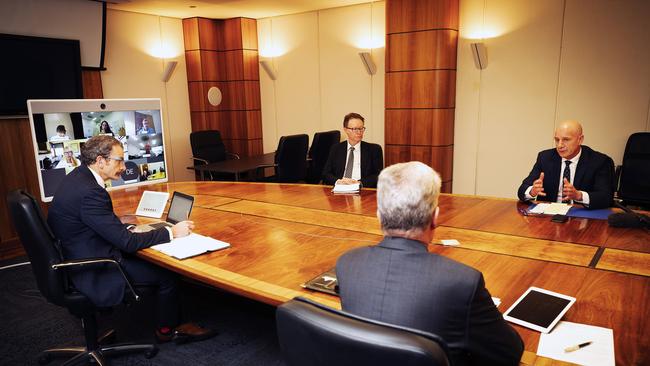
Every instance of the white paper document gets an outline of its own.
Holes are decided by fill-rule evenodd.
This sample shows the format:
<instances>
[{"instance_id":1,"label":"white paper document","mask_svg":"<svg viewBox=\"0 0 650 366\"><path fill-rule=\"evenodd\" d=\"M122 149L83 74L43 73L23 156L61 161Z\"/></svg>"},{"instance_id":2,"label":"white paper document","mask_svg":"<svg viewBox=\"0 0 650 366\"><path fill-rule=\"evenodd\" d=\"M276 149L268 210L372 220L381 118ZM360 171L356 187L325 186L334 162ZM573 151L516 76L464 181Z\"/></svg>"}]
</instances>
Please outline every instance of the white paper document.
<instances>
[{"instance_id":1,"label":"white paper document","mask_svg":"<svg viewBox=\"0 0 650 366\"><path fill-rule=\"evenodd\" d=\"M230 244L219 240L193 233L184 237L174 239L169 243L165 243L153 246L151 248L178 259L184 259L208 252L223 249L229 247Z\"/></svg>"},{"instance_id":2,"label":"white paper document","mask_svg":"<svg viewBox=\"0 0 650 366\"><path fill-rule=\"evenodd\" d=\"M556 326L551 333L541 335L537 351L537 355L562 361L569 362L581 365L615 365L613 333L612 329L564 321L560 321ZM564 351L570 347L586 343L591 342L589 345L571 352Z\"/></svg>"},{"instance_id":3,"label":"white paper document","mask_svg":"<svg viewBox=\"0 0 650 366\"><path fill-rule=\"evenodd\" d=\"M566 214L572 206L567 204L561 203L539 203L534 207L527 212L534 214L542 214L553 215L557 214L566 215Z\"/></svg>"},{"instance_id":4,"label":"white paper document","mask_svg":"<svg viewBox=\"0 0 650 366\"><path fill-rule=\"evenodd\" d=\"M333 193L355 193L359 192L360 188L360 183L357 183L353 184L336 184L332 190Z\"/></svg>"}]
</instances>

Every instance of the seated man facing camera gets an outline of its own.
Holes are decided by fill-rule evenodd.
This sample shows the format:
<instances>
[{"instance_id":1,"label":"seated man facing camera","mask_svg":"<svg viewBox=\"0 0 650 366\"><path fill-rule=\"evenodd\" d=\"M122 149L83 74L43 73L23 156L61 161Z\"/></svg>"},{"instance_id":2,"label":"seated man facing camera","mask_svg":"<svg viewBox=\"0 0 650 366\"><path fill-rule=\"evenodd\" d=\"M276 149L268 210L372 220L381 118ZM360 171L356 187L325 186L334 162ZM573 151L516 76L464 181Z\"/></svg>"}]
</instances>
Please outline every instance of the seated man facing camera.
<instances>
[{"instance_id":1,"label":"seated man facing camera","mask_svg":"<svg viewBox=\"0 0 650 366\"><path fill-rule=\"evenodd\" d=\"M377 213L385 238L376 246L358 248L348 252L338 259L336 269L341 300L343 310L359 316L430 332L443 338L449 347L452 364L518 365L523 351L523 342L515 330L507 324L493 302L484 282L481 272L458 262L427 251L427 246L432 240L439 210L437 206L441 183L439 175L431 168L419 161L392 165L384 169L379 175L377 195Z\"/></svg>"},{"instance_id":2,"label":"seated man facing camera","mask_svg":"<svg viewBox=\"0 0 650 366\"><path fill-rule=\"evenodd\" d=\"M48 222L55 235L60 241L64 259L68 260L107 257L117 260L135 286L154 286L157 290L157 339L161 342L172 340L179 342L206 339L215 333L192 323L179 325L179 310L176 275L162 268L137 258L133 253L152 245L168 242L174 237L182 237L190 234L194 226L191 221L182 221L170 228L162 228L144 233L133 233L114 213L111 199L103 184L107 179L118 180L125 169L124 151L120 142L111 136L101 135L90 138L81 148L81 165L65 177L56 192L48 216ZM125 295L126 283L116 268L100 267L90 267L70 273L70 278L75 288L85 295L97 306L113 306L121 303Z\"/></svg>"}]
</instances>

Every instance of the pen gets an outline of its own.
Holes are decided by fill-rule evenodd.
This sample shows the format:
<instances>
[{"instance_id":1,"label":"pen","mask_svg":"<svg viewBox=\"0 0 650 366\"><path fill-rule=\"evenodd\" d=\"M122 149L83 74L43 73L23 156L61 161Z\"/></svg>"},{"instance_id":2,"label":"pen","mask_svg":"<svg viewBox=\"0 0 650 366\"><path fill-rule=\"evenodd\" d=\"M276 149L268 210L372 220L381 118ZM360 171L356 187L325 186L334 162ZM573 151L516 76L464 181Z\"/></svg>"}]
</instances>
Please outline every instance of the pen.
<instances>
[{"instance_id":1,"label":"pen","mask_svg":"<svg viewBox=\"0 0 650 366\"><path fill-rule=\"evenodd\" d=\"M566 353L575 351L581 348L583 348L591 344L593 342L589 341L580 344L565 348L564 350Z\"/></svg>"}]
</instances>

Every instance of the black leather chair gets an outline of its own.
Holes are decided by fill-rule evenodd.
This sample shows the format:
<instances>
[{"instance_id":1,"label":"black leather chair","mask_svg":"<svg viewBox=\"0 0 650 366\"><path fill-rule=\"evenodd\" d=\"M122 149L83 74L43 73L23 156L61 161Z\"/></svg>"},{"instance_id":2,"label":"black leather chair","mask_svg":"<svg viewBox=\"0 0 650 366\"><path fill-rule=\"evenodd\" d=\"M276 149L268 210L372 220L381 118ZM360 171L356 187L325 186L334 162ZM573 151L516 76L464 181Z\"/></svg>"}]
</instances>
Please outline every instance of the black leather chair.
<instances>
[{"instance_id":1,"label":"black leather chair","mask_svg":"<svg viewBox=\"0 0 650 366\"><path fill-rule=\"evenodd\" d=\"M624 153L622 165L617 168L618 186L617 193L617 197L622 200L624 205L632 205L637 206L650 207L650 132L633 133L628 139Z\"/></svg>"},{"instance_id":2,"label":"black leather chair","mask_svg":"<svg viewBox=\"0 0 650 366\"><path fill-rule=\"evenodd\" d=\"M308 153L309 163L306 182L312 184L317 184L321 183L323 170L328 158L331 147L340 142L340 131L336 130L331 130L333 131L319 132L315 133L312 143Z\"/></svg>"},{"instance_id":3,"label":"black leather chair","mask_svg":"<svg viewBox=\"0 0 650 366\"><path fill-rule=\"evenodd\" d=\"M305 180L307 169L307 152L309 141L309 136L303 133L298 135L282 136L279 141L275 156L275 176L271 177L271 181L282 183L293 183Z\"/></svg>"},{"instance_id":4,"label":"black leather chair","mask_svg":"<svg viewBox=\"0 0 650 366\"><path fill-rule=\"evenodd\" d=\"M446 343L439 337L432 334L408 328L396 326L356 316L324 306L303 298L299 297L278 307L276 314L277 331L284 358L288 365L356 366L361 365L408 365L412 366L427 365L431 366L449 365Z\"/></svg>"},{"instance_id":5,"label":"black leather chair","mask_svg":"<svg viewBox=\"0 0 650 366\"><path fill-rule=\"evenodd\" d=\"M226 160L227 159L240 159L237 154L230 153L227 151L222 139L220 131L216 130L205 130L203 131L195 131L190 134L190 141L192 152L192 158L194 166L213 163ZM230 179L232 177L210 173L211 180L219 180ZM199 178L197 172L197 180Z\"/></svg>"},{"instance_id":6,"label":"black leather chair","mask_svg":"<svg viewBox=\"0 0 650 366\"><path fill-rule=\"evenodd\" d=\"M18 190L8 193L7 200L11 215L20 239L31 263L37 285L41 293L50 303L67 308L71 314L80 319L84 332L86 343L85 347L68 347L43 351L39 357L39 363L44 364L50 361L54 357L72 357L64 365L83 365L93 362L99 365L107 365L105 357L134 352L144 352L145 357L150 358L156 355L158 348L152 344L132 344L102 345L102 341L113 337L115 333L111 330L98 339L95 313L98 309L94 305L87 297L74 289L69 282L66 275L66 269L97 265L116 266L122 274L135 299L139 299L117 261L107 258L96 258L83 260L63 261L59 242L54 236L46 222L40 207L34 198L26 192Z\"/></svg>"}]
</instances>

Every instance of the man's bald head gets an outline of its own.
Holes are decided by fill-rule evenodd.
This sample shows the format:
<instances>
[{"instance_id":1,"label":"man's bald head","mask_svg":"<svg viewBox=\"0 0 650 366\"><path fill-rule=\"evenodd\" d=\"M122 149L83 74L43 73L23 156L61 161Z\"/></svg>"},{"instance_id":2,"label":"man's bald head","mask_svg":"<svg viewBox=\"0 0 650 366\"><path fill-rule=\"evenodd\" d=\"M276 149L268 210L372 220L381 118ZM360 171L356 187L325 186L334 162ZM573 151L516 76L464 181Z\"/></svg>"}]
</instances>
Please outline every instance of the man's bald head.
<instances>
[{"instance_id":1,"label":"man's bald head","mask_svg":"<svg viewBox=\"0 0 650 366\"><path fill-rule=\"evenodd\" d=\"M578 121L572 120L565 120L559 124L554 133L554 137L557 153L563 158L569 160L576 156L580 151L580 147L584 139L582 127Z\"/></svg>"}]
</instances>

